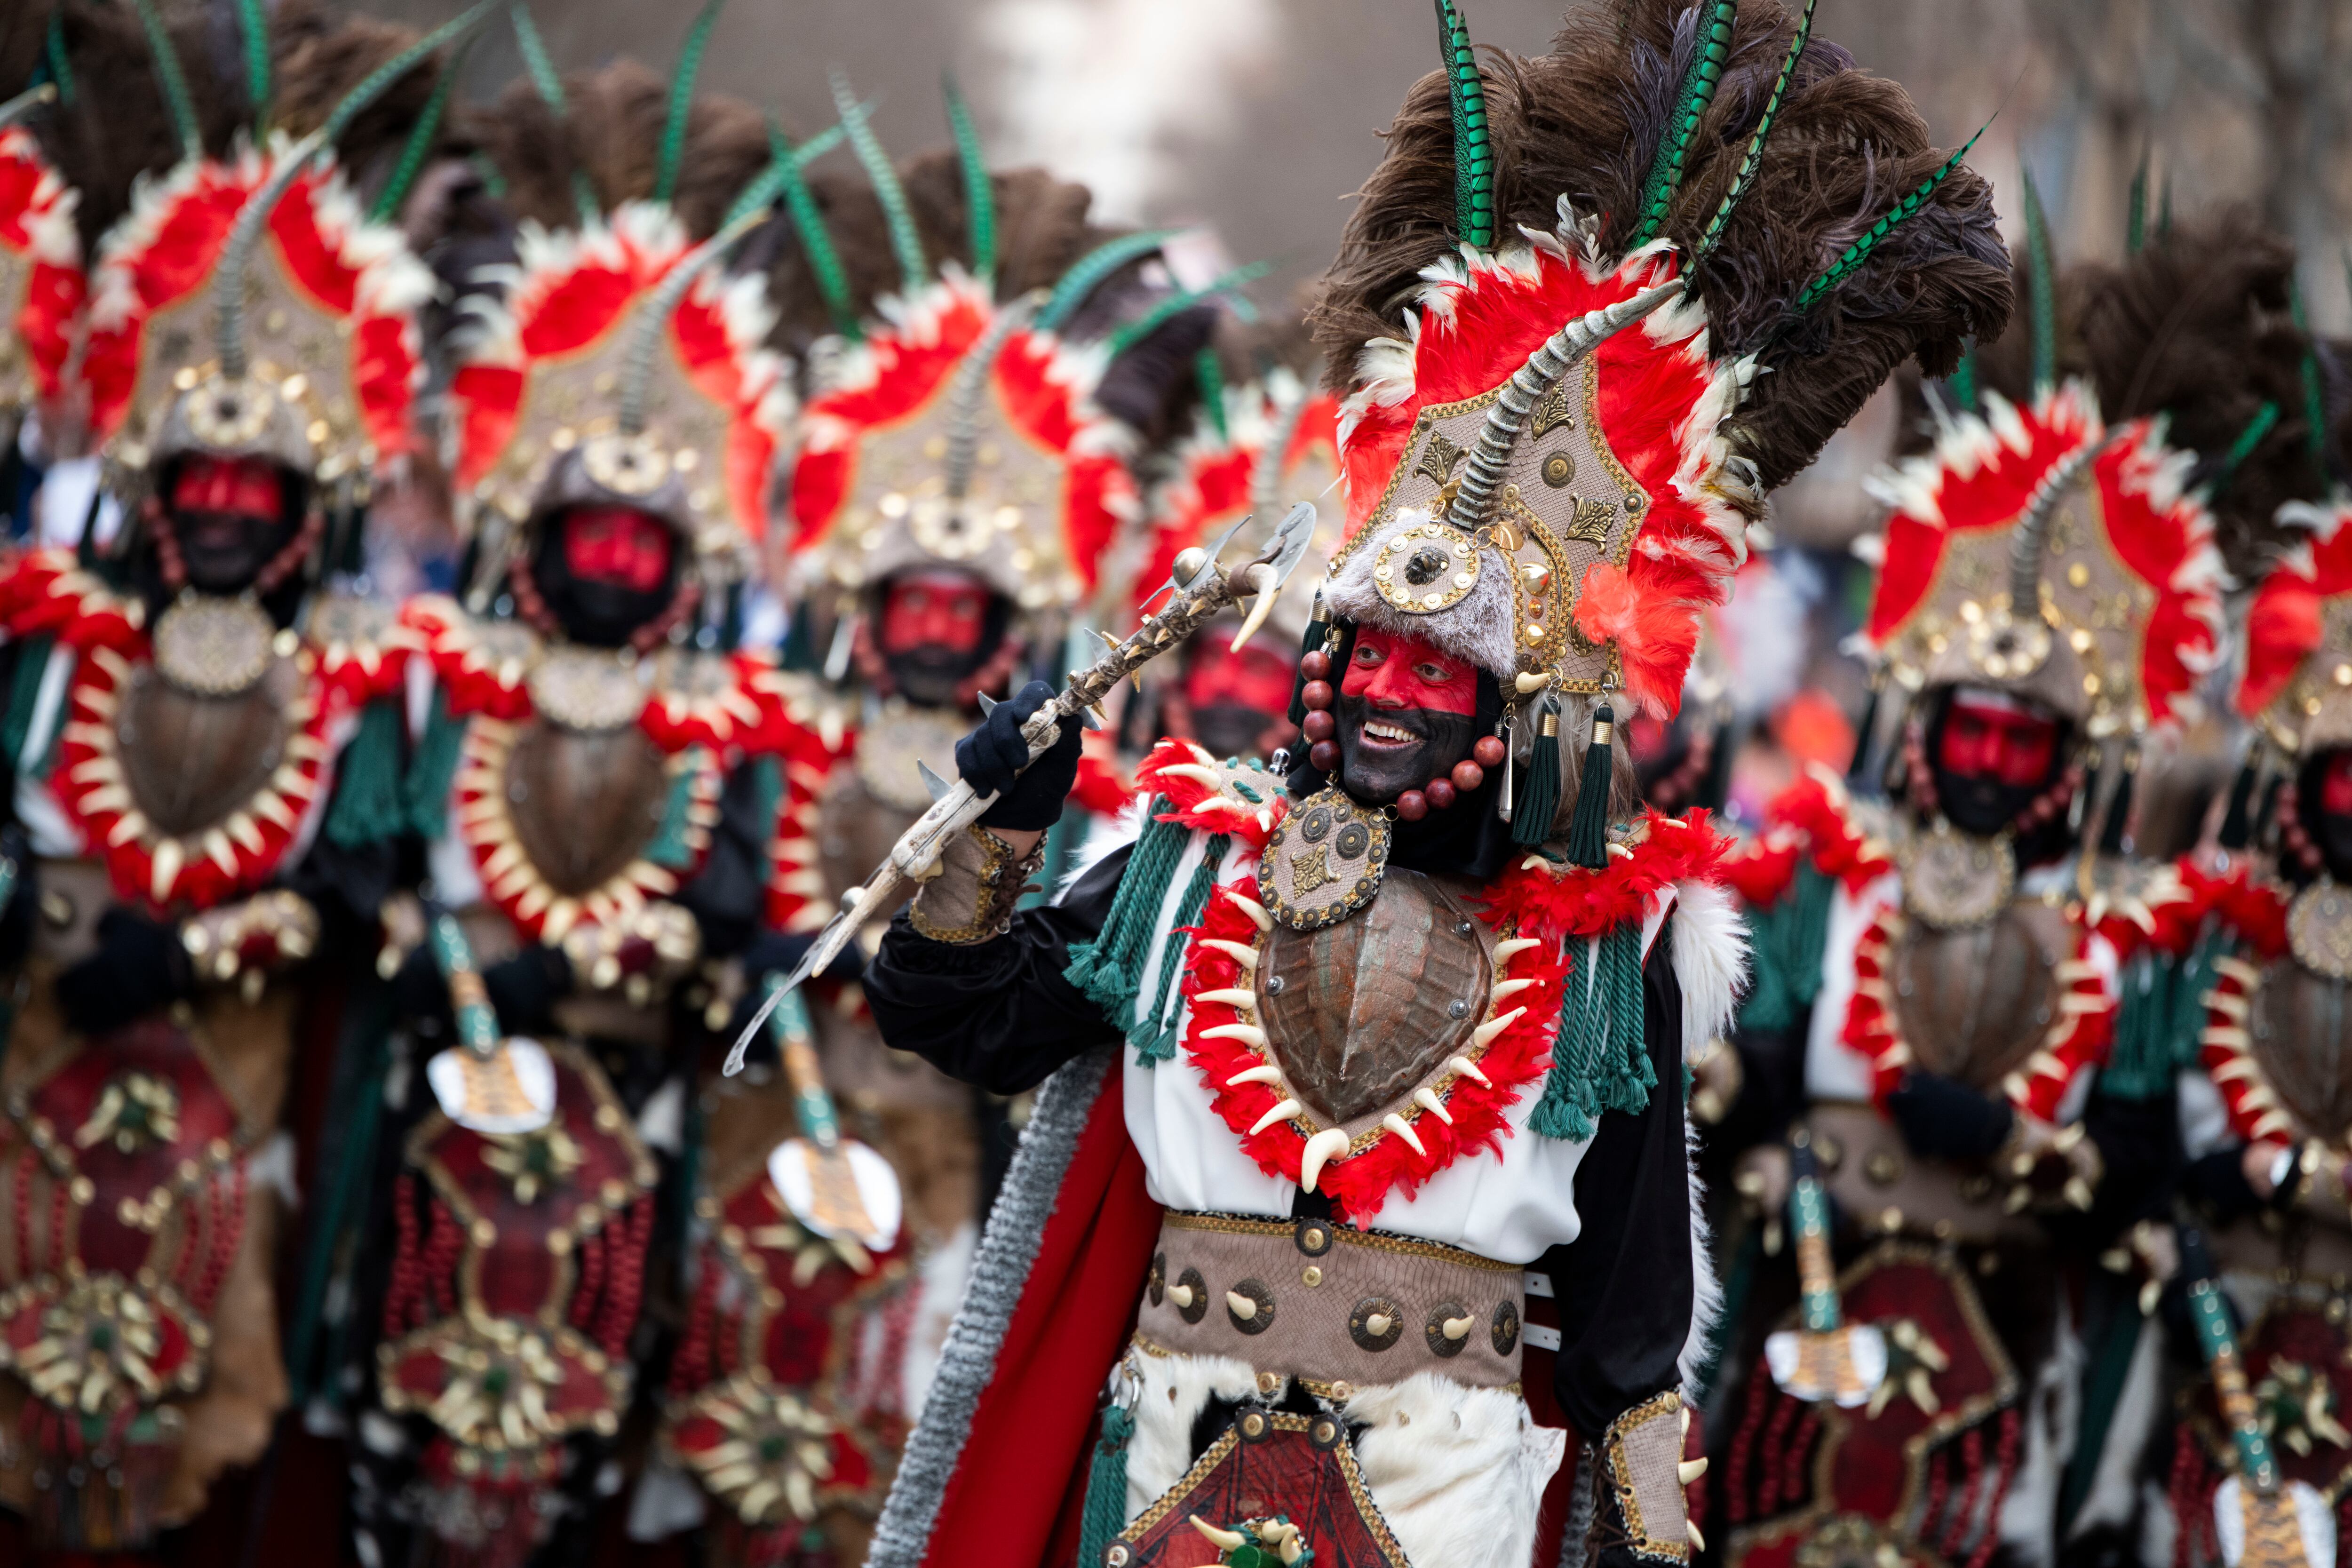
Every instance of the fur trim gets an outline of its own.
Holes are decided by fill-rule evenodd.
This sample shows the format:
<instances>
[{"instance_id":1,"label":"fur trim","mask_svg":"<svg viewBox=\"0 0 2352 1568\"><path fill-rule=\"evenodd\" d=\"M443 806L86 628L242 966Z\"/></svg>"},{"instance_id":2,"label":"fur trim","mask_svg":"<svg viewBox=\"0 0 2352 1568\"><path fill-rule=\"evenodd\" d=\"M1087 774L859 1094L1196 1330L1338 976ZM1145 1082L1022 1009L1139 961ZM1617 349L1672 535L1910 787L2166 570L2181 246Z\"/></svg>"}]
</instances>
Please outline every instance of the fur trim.
<instances>
[{"instance_id":1,"label":"fur trim","mask_svg":"<svg viewBox=\"0 0 2352 1568\"><path fill-rule=\"evenodd\" d=\"M1194 1462L1193 1427L1213 1397L1234 1405L1257 1397L1256 1374L1252 1365L1236 1358L1181 1353L1149 1354L1130 1350L1119 1365L1135 1375L1134 1397L1129 1407L1136 1419L1126 1454L1127 1489L1122 1523L1129 1523L1184 1478Z\"/></svg>"},{"instance_id":2,"label":"fur trim","mask_svg":"<svg viewBox=\"0 0 2352 1568\"><path fill-rule=\"evenodd\" d=\"M1137 842L1150 816L1151 798L1139 794L1132 796L1108 823L1098 822L1080 847L1058 888L1054 890L1054 901L1058 904L1075 884L1112 854Z\"/></svg>"},{"instance_id":3,"label":"fur trim","mask_svg":"<svg viewBox=\"0 0 2352 1568\"><path fill-rule=\"evenodd\" d=\"M1533 1424L1519 1395L1504 1390L1465 1388L1434 1373L1419 1373L1401 1383L1359 1390L1342 1407L1349 1424L1363 1423L1354 1448L1368 1490L1410 1563L1460 1568L1521 1568L1532 1560L1539 1510L1547 1489L1567 1455L1568 1432Z\"/></svg>"},{"instance_id":4,"label":"fur trim","mask_svg":"<svg viewBox=\"0 0 2352 1568\"><path fill-rule=\"evenodd\" d=\"M1381 549L1399 533L1430 520L1427 511L1407 507L1361 542L1338 563L1323 591L1327 608L1349 621L1423 639L1506 681L1518 669L1511 563L1496 550L1480 548L1477 579L1463 601L1438 612L1414 615L1394 607L1380 593L1372 575Z\"/></svg>"},{"instance_id":5,"label":"fur trim","mask_svg":"<svg viewBox=\"0 0 2352 1568\"><path fill-rule=\"evenodd\" d=\"M1704 1375L1716 1359L1716 1337L1722 1324L1726 1305L1725 1289L1715 1266L1714 1237L1707 1210L1706 1189L1697 1167L1701 1139L1697 1129L1685 1113L1685 1155L1693 1297L1691 1320L1676 1365L1685 1399L1696 1405L1702 1398Z\"/></svg>"},{"instance_id":6,"label":"fur trim","mask_svg":"<svg viewBox=\"0 0 2352 1568\"><path fill-rule=\"evenodd\" d=\"M1728 1033L1737 1001L1747 986L1749 948L1746 929L1727 889L1711 880L1684 879L1675 884L1676 905L1672 918L1673 958L1683 1001L1683 1036L1685 1052Z\"/></svg>"}]
</instances>

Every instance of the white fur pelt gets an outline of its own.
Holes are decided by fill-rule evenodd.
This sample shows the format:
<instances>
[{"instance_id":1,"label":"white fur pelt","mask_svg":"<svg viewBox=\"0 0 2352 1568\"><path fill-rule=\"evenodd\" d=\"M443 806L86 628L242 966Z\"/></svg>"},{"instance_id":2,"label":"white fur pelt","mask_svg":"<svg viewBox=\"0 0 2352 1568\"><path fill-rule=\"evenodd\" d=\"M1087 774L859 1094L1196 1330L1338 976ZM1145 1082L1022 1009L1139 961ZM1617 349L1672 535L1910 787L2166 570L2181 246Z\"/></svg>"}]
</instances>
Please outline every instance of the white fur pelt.
<instances>
[{"instance_id":1,"label":"white fur pelt","mask_svg":"<svg viewBox=\"0 0 2352 1568\"><path fill-rule=\"evenodd\" d=\"M1674 964L1682 999L1685 1059L1709 1039L1728 1034L1736 1005L1748 982L1749 948L1746 929L1727 889L1711 883L1694 880L1676 885L1676 906L1671 919ZM1705 1189L1696 1169L1696 1131L1685 1117L1694 1298L1691 1322L1677 1365L1686 1393L1695 1398L1723 1308L1723 1289L1715 1271Z\"/></svg>"},{"instance_id":2,"label":"white fur pelt","mask_svg":"<svg viewBox=\"0 0 2352 1568\"><path fill-rule=\"evenodd\" d=\"M1535 1425L1519 1395L1503 1390L1469 1388L1425 1372L1399 1384L1360 1389L1340 1408L1348 1422L1363 1426L1353 1447L1369 1492L1410 1563L1431 1568L1522 1568L1531 1559L1541 1498L1566 1454L1566 1432ZM1192 1467L1193 1426L1213 1395L1235 1402L1255 1394L1255 1373L1235 1358L1136 1353L1127 1358L1139 1378L1127 1466L1126 1518L1130 1521L1179 1482Z\"/></svg>"},{"instance_id":3,"label":"white fur pelt","mask_svg":"<svg viewBox=\"0 0 2352 1568\"><path fill-rule=\"evenodd\" d=\"M1413 614L1398 609L1382 595L1373 576L1381 547L1407 529L1431 521L1425 508L1403 507L1372 536L1360 540L1322 584L1325 605L1333 614L1359 625L1378 626L1396 634L1417 636L1501 678L1518 669L1511 563L1494 549L1481 549L1476 581L1462 602L1436 613Z\"/></svg>"},{"instance_id":4,"label":"white fur pelt","mask_svg":"<svg viewBox=\"0 0 2352 1568\"><path fill-rule=\"evenodd\" d=\"M1108 825L1097 820L1072 859L1058 887L1053 890L1053 902L1059 904L1071 888L1098 863L1120 848L1136 843L1149 819L1151 796L1140 794L1130 799Z\"/></svg>"}]
</instances>

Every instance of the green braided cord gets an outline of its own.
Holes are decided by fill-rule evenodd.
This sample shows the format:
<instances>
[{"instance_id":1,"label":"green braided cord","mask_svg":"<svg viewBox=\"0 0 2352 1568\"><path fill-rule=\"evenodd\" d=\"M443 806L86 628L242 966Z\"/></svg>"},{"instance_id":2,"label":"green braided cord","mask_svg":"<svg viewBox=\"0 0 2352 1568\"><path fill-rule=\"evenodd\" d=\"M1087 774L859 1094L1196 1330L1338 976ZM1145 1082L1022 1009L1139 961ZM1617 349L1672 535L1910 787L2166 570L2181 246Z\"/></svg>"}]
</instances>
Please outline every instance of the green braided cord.
<instances>
[{"instance_id":1,"label":"green braided cord","mask_svg":"<svg viewBox=\"0 0 2352 1568\"><path fill-rule=\"evenodd\" d=\"M333 799L323 828L330 840L345 849L355 849L396 839L405 824L402 794L401 716L392 699L378 699L365 705L356 731L338 760Z\"/></svg>"},{"instance_id":2,"label":"green braided cord","mask_svg":"<svg viewBox=\"0 0 2352 1568\"><path fill-rule=\"evenodd\" d=\"M1230 269L1201 290L1179 292L1165 298L1141 317L1116 331L1108 340L1108 353L1114 359L1152 333L1177 314L1204 300L1238 289L1271 269L1272 262L1262 261Z\"/></svg>"},{"instance_id":3,"label":"green braided cord","mask_svg":"<svg viewBox=\"0 0 2352 1568\"><path fill-rule=\"evenodd\" d=\"M1679 187L1701 121L1715 96L1727 56L1738 8L1737 0L1716 0L1704 38L1699 43L1685 76L1639 199L1643 217L1628 244L1629 250L1648 243L1663 231L1670 205Z\"/></svg>"},{"instance_id":4,"label":"green braided cord","mask_svg":"<svg viewBox=\"0 0 2352 1568\"><path fill-rule=\"evenodd\" d=\"M147 37L155 68L165 98L167 109L184 156L194 158L202 153L201 133L183 68L175 46L153 0L133 0Z\"/></svg>"},{"instance_id":5,"label":"green braided cord","mask_svg":"<svg viewBox=\"0 0 2352 1568\"><path fill-rule=\"evenodd\" d=\"M797 155L785 155L783 135L772 120L769 128L771 148L777 153L776 165L782 177L783 197L830 318L840 336L855 343L863 337L848 279L814 198L800 174Z\"/></svg>"},{"instance_id":6,"label":"green braided cord","mask_svg":"<svg viewBox=\"0 0 2352 1568\"><path fill-rule=\"evenodd\" d=\"M1747 912L1752 945L1753 980L1737 1017L1739 1029L1779 1031L1793 1027L1799 1010L1811 1005L1820 991L1832 880L1801 859L1790 889L1771 906Z\"/></svg>"},{"instance_id":7,"label":"green braided cord","mask_svg":"<svg viewBox=\"0 0 2352 1568\"><path fill-rule=\"evenodd\" d=\"M1800 313L1807 310L1859 268L1894 230L1922 209L1935 191L1956 171L1990 122L1987 122L1950 158L1846 249L1831 268L1808 284L1797 298L1796 308Z\"/></svg>"},{"instance_id":8,"label":"green braided cord","mask_svg":"<svg viewBox=\"0 0 2352 1568\"><path fill-rule=\"evenodd\" d=\"M1529 1126L1540 1135L1576 1142L1593 1137L1598 1107L1595 1083L1600 1052L1596 1034L1605 1033L1606 967L1597 946L1584 942L1566 979L1566 995L1553 1047L1553 1064L1548 1075L1542 1097L1530 1117Z\"/></svg>"},{"instance_id":9,"label":"green braided cord","mask_svg":"<svg viewBox=\"0 0 2352 1568\"><path fill-rule=\"evenodd\" d=\"M2137 255L2146 246L2146 233L2147 184L2149 171L2149 150L2144 146L2142 157L2136 170L2129 187L2126 230L2126 250L2128 255Z\"/></svg>"},{"instance_id":10,"label":"green braided cord","mask_svg":"<svg viewBox=\"0 0 2352 1568\"><path fill-rule=\"evenodd\" d=\"M449 794L461 753L467 721L449 713L446 693L436 689L425 731L418 742L402 786L404 814L410 830L427 842L446 836Z\"/></svg>"},{"instance_id":11,"label":"green braided cord","mask_svg":"<svg viewBox=\"0 0 2352 1568\"><path fill-rule=\"evenodd\" d=\"M1224 406L1224 383L1221 362L1213 346L1202 348L1195 357L1194 369L1199 395L1208 420L1220 441L1229 440L1230 437Z\"/></svg>"},{"instance_id":12,"label":"green braided cord","mask_svg":"<svg viewBox=\"0 0 2352 1568\"><path fill-rule=\"evenodd\" d=\"M796 167L804 169L813 162L842 144L846 140L846 129L838 122L795 148L793 156ZM869 115L874 106L874 101L870 100L862 107Z\"/></svg>"},{"instance_id":13,"label":"green braided cord","mask_svg":"<svg viewBox=\"0 0 2352 1568\"><path fill-rule=\"evenodd\" d=\"M2292 318L2297 330L2305 335L2305 349L2299 365L2305 426L2305 444L2315 467L2323 479L2326 477L2326 423L2322 374L2315 353L2315 342L2309 329L2305 299L2298 281L2291 281L2290 295Z\"/></svg>"},{"instance_id":14,"label":"green braided cord","mask_svg":"<svg viewBox=\"0 0 2352 1568\"><path fill-rule=\"evenodd\" d=\"M2055 386L2056 337L2054 269L2047 219L2030 167L2021 170L2026 210L2028 278L2031 317L2032 384L2037 395Z\"/></svg>"},{"instance_id":15,"label":"green braided cord","mask_svg":"<svg viewBox=\"0 0 2352 1568\"><path fill-rule=\"evenodd\" d=\"M1124 1029L1133 1016L1132 1006L1140 987L1141 961L1164 893L1189 841L1191 830L1179 824L1157 821L1159 815L1174 811L1173 802L1161 795L1151 802L1150 817L1136 843L1101 929L1094 941L1072 945L1065 977L1099 1007L1106 1017Z\"/></svg>"},{"instance_id":16,"label":"green braided cord","mask_svg":"<svg viewBox=\"0 0 2352 1568\"><path fill-rule=\"evenodd\" d=\"M568 102L565 91L528 6L518 3L511 7L512 26L524 64L537 92L559 122L568 117ZM601 215L601 205L586 170L575 168L571 175L575 202L583 224L594 222Z\"/></svg>"},{"instance_id":17,"label":"green braided cord","mask_svg":"<svg viewBox=\"0 0 2352 1568\"><path fill-rule=\"evenodd\" d=\"M499 0L480 0L479 4L422 37L382 65L346 94L329 116L319 133L322 145L334 146L353 121L409 70L448 43L470 33L484 22Z\"/></svg>"},{"instance_id":18,"label":"green braided cord","mask_svg":"<svg viewBox=\"0 0 2352 1568\"><path fill-rule=\"evenodd\" d=\"M270 47L268 17L261 0L239 0L240 23L247 53L248 96L254 117L254 127L257 140L266 140L269 105L272 94Z\"/></svg>"},{"instance_id":19,"label":"green braided cord","mask_svg":"<svg viewBox=\"0 0 2352 1568\"><path fill-rule=\"evenodd\" d=\"M1713 254L1734 211L1748 192L1760 166L1761 156L1769 134L1776 121L1785 94L1809 38L1816 0L1806 1L1780 71L1767 100L1732 184L1698 242L1694 255L1701 262Z\"/></svg>"},{"instance_id":20,"label":"green braided cord","mask_svg":"<svg viewBox=\"0 0 2352 1568\"><path fill-rule=\"evenodd\" d=\"M929 276L919 231L904 190L886 150L871 128L867 109L857 102L845 75L838 67L828 73L836 109L855 155L867 175L883 211L892 248L900 271L903 289L910 295L921 288Z\"/></svg>"},{"instance_id":21,"label":"green braided cord","mask_svg":"<svg viewBox=\"0 0 2352 1568\"><path fill-rule=\"evenodd\" d=\"M687 840L692 800L692 786L697 774L701 748L689 748L671 780L659 826L650 845L642 852L645 858L658 866L677 870L692 869L697 853Z\"/></svg>"},{"instance_id":22,"label":"green braided cord","mask_svg":"<svg viewBox=\"0 0 2352 1568\"><path fill-rule=\"evenodd\" d=\"M956 146L962 177L974 277L984 279L992 276L996 258L995 209L992 184L982 148L967 103L951 74L943 73L942 80L947 113Z\"/></svg>"},{"instance_id":23,"label":"green braided cord","mask_svg":"<svg viewBox=\"0 0 2352 1568\"><path fill-rule=\"evenodd\" d=\"M2173 227L2172 175L2168 172L2161 187L2157 236L2159 240L2169 238Z\"/></svg>"},{"instance_id":24,"label":"green braided cord","mask_svg":"<svg viewBox=\"0 0 2352 1568\"><path fill-rule=\"evenodd\" d=\"M1111 239L1083 257L1066 272L1034 321L1039 331L1056 331L1096 289L1120 268L1160 248L1177 229L1143 230Z\"/></svg>"},{"instance_id":25,"label":"green braided cord","mask_svg":"<svg viewBox=\"0 0 2352 1568\"><path fill-rule=\"evenodd\" d=\"M61 102L71 105L76 97L75 80L65 44L62 27L62 6L50 16L45 47L49 74L58 87Z\"/></svg>"},{"instance_id":26,"label":"green braided cord","mask_svg":"<svg viewBox=\"0 0 2352 1568\"><path fill-rule=\"evenodd\" d=\"M1106 1550L1126 1523L1128 1449L1135 1426L1134 1414L1123 1405L1112 1405L1102 1412L1099 1438L1094 1448L1082 1509L1077 1562L1084 1563L1102 1563Z\"/></svg>"},{"instance_id":27,"label":"green braided cord","mask_svg":"<svg viewBox=\"0 0 2352 1568\"><path fill-rule=\"evenodd\" d=\"M1656 1073L1646 1050L1642 970L1643 948L1641 921L1622 921L1602 942L1612 984L1611 1047L1602 1058L1602 1075L1596 1094L1602 1110L1636 1115L1648 1106L1650 1091L1657 1086Z\"/></svg>"},{"instance_id":28,"label":"green braided cord","mask_svg":"<svg viewBox=\"0 0 2352 1568\"><path fill-rule=\"evenodd\" d=\"M450 99L474 40L469 38L460 47L442 72L428 100L406 140L393 174L370 209L370 220L382 224L394 218L436 142Z\"/></svg>"},{"instance_id":29,"label":"green braided cord","mask_svg":"<svg viewBox=\"0 0 2352 1568\"><path fill-rule=\"evenodd\" d=\"M689 30L673 74L667 112L659 151L653 200L666 205L673 198L683 157L696 80L711 34L726 0L709 0Z\"/></svg>"},{"instance_id":30,"label":"green braided cord","mask_svg":"<svg viewBox=\"0 0 2352 1568\"><path fill-rule=\"evenodd\" d=\"M1977 381L1976 344L1972 337L1948 381L1963 411L1973 415L1979 411L1979 400Z\"/></svg>"},{"instance_id":31,"label":"green braided cord","mask_svg":"<svg viewBox=\"0 0 2352 1568\"><path fill-rule=\"evenodd\" d=\"M1612 1110L1634 1115L1645 1108L1657 1080L1646 1047L1642 966L1642 921L1622 921L1600 938L1591 976L1570 973L1570 994L1564 1008L1543 1095L1528 1125L1539 1135L1579 1142L1593 1137L1599 1114Z\"/></svg>"},{"instance_id":32,"label":"green braided cord","mask_svg":"<svg viewBox=\"0 0 2352 1568\"><path fill-rule=\"evenodd\" d=\"M24 639L12 677L5 714L0 712L0 763L12 770L16 769L30 731L43 679L55 642L54 635L43 633Z\"/></svg>"},{"instance_id":33,"label":"green braided cord","mask_svg":"<svg viewBox=\"0 0 2352 1568\"><path fill-rule=\"evenodd\" d=\"M1182 983L1186 970L1183 960L1191 941L1187 928L1197 926L1214 884L1215 874L1230 846L1229 835L1214 835L1207 840L1202 860L1179 900L1170 932L1164 943L1160 972L1160 996L1149 1019L1139 1023L1129 1040L1139 1048L1139 1065L1148 1067L1174 1058L1179 1023L1183 1013Z\"/></svg>"},{"instance_id":34,"label":"green braided cord","mask_svg":"<svg viewBox=\"0 0 2352 1568\"><path fill-rule=\"evenodd\" d=\"M2209 500L2225 492L2244 463L2275 426L2282 416L2280 408L2274 401L2266 400L2249 421L2222 458L2220 468L2206 487Z\"/></svg>"},{"instance_id":35,"label":"green braided cord","mask_svg":"<svg viewBox=\"0 0 2352 1568\"><path fill-rule=\"evenodd\" d=\"M1496 232L1495 160L1482 77L1464 19L1453 0L1435 0L1443 67L1447 76L1452 115L1457 237L1465 246L1485 249L1494 247Z\"/></svg>"}]
</instances>

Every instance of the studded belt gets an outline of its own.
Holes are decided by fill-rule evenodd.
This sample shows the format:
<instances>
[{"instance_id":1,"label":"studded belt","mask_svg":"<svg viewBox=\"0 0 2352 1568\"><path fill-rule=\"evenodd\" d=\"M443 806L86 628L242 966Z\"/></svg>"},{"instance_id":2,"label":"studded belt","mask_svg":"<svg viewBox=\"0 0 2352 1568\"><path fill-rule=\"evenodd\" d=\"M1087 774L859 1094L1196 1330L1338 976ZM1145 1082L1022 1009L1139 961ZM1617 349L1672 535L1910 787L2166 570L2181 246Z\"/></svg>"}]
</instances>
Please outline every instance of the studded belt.
<instances>
[{"instance_id":1,"label":"studded belt","mask_svg":"<svg viewBox=\"0 0 2352 1568\"><path fill-rule=\"evenodd\" d=\"M1525 1270L1443 1245L1351 1228L1316 1219L1276 1221L1172 1211L1165 1215L1138 1321L1138 1336L1147 1349L1235 1358L1262 1373L1294 1377L1329 1396L1335 1384L1387 1385L1429 1371L1470 1386L1516 1387L1519 1380Z\"/></svg>"}]
</instances>

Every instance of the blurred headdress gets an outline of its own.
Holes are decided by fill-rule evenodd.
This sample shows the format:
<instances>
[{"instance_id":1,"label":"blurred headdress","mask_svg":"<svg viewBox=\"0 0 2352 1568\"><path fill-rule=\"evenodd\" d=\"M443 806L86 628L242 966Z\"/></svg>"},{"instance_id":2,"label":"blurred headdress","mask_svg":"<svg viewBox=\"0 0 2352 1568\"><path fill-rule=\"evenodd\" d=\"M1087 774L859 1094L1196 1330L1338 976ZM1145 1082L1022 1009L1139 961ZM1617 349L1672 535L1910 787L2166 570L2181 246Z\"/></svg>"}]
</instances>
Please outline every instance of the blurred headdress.
<instances>
[{"instance_id":1,"label":"blurred headdress","mask_svg":"<svg viewBox=\"0 0 2352 1568\"><path fill-rule=\"evenodd\" d=\"M88 290L73 216L79 196L54 169L34 135L16 122L54 96L54 89L44 86L0 105L0 416L56 402L62 392Z\"/></svg>"}]
</instances>

